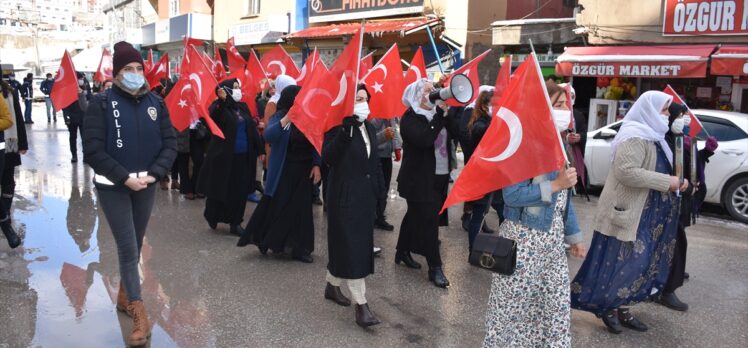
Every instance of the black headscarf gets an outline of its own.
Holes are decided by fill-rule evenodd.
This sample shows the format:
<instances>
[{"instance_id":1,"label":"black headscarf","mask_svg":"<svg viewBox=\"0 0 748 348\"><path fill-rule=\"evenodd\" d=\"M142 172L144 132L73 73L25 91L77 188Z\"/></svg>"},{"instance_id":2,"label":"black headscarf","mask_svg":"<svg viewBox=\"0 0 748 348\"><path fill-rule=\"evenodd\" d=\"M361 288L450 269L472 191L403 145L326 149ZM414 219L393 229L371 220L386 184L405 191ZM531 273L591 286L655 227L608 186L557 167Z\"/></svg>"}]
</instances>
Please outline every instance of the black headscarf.
<instances>
[{"instance_id":1,"label":"black headscarf","mask_svg":"<svg viewBox=\"0 0 748 348\"><path fill-rule=\"evenodd\" d=\"M285 88L282 92L277 104L277 111L282 111L287 112L293 105L296 97L301 89L301 87L293 85Z\"/></svg>"},{"instance_id":2,"label":"black headscarf","mask_svg":"<svg viewBox=\"0 0 748 348\"><path fill-rule=\"evenodd\" d=\"M673 102L669 105L668 111L670 115L669 118L669 126L672 125L673 121L679 116L687 112L688 110L685 105Z\"/></svg>"},{"instance_id":3,"label":"black headscarf","mask_svg":"<svg viewBox=\"0 0 748 348\"><path fill-rule=\"evenodd\" d=\"M216 95L218 95L218 91L222 89L228 94L224 101L217 97L217 101L220 102L232 105L236 103L232 97L234 83L238 81L235 79L229 79L221 82L216 86L215 91Z\"/></svg>"}]
</instances>

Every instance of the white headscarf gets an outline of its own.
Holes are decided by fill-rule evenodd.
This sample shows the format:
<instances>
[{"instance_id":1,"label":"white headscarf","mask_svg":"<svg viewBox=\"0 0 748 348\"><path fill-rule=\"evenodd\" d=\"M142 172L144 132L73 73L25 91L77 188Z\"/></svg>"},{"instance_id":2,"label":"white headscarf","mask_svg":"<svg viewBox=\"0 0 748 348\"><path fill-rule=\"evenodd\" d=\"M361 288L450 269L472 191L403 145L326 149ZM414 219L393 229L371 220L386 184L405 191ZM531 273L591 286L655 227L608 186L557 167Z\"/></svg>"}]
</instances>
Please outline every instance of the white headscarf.
<instances>
[{"instance_id":1,"label":"white headscarf","mask_svg":"<svg viewBox=\"0 0 748 348\"><path fill-rule=\"evenodd\" d=\"M478 94L474 97L476 97L471 103L466 106L466 108L470 108L474 110L476 102L481 93L485 92L486 91L492 92L496 89L495 88L494 86L486 85L482 85L479 87Z\"/></svg>"},{"instance_id":2,"label":"white headscarf","mask_svg":"<svg viewBox=\"0 0 748 348\"><path fill-rule=\"evenodd\" d=\"M402 99L403 104L407 107L411 108L417 113L426 117L429 122L432 120L436 112L436 106L430 110L426 110L421 108L421 102L424 94L423 90L426 84L431 82L425 79L421 79L414 82L409 85L405 88L404 93Z\"/></svg>"},{"instance_id":3,"label":"white headscarf","mask_svg":"<svg viewBox=\"0 0 748 348\"><path fill-rule=\"evenodd\" d=\"M576 97L575 88L574 90L573 86L568 83L563 83L559 84L559 86L565 89L568 87L570 92L571 101L571 105L574 106Z\"/></svg>"},{"instance_id":4,"label":"white headscarf","mask_svg":"<svg viewBox=\"0 0 748 348\"><path fill-rule=\"evenodd\" d=\"M291 86L296 86L296 80L291 77L287 75L277 75L275 82L275 92L269 101L277 104L282 92L286 87Z\"/></svg>"},{"instance_id":5,"label":"white headscarf","mask_svg":"<svg viewBox=\"0 0 748 348\"><path fill-rule=\"evenodd\" d=\"M611 145L612 151L612 158L615 158L616 150L619 144L630 138L639 138L651 141L659 142L660 146L671 164L673 163L673 155L665 139L665 135L668 130L668 118L661 114L661 110L670 104L672 100L672 96L659 91L649 91L642 94L627 113L619 130Z\"/></svg>"}]
</instances>

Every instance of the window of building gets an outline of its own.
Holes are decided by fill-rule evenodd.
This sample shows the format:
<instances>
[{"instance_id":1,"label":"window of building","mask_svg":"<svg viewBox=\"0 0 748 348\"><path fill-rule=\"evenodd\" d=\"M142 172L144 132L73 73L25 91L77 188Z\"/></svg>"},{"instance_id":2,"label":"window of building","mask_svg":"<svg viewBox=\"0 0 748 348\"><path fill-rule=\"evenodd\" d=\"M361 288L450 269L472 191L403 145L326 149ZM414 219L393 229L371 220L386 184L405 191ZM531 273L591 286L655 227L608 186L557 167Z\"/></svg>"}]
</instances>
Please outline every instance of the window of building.
<instances>
[{"instance_id":1,"label":"window of building","mask_svg":"<svg viewBox=\"0 0 748 348\"><path fill-rule=\"evenodd\" d=\"M247 16L252 16L259 15L260 13L260 0L247 0Z\"/></svg>"},{"instance_id":2,"label":"window of building","mask_svg":"<svg viewBox=\"0 0 748 348\"><path fill-rule=\"evenodd\" d=\"M179 7L179 0L169 0L169 16L171 17L175 17L179 15L180 14Z\"/></svg>"}]
</instances>

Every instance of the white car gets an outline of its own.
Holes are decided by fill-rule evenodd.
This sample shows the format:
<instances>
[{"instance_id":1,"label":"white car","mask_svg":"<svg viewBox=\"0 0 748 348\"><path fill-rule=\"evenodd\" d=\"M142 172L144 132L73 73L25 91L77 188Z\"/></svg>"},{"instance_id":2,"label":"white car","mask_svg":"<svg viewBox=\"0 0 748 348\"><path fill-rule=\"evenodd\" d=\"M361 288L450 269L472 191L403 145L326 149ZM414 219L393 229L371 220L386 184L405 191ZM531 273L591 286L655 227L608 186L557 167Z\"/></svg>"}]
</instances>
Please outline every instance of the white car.
<instances>
[{"instance_id":1,"label":"white car","mask_svg":"<svg viewBox=\"0 0 748 348\"><path fill-rule=\"evenodd\" d=\"M720 204L737 220L748 223L748 114L711 110L696 109L692 110L709 134L716 137L719 142L718 148L707 164L705 170L705 177L707 189L706 202ZM611 162L611 143L621 125L619 121L588 133L585 151L585 163L587 170L588 182L589 186L603 186L606 180ZM697 137L699 149L704 149L706 136L703 130Z\"/></svg>"}]
</instances>

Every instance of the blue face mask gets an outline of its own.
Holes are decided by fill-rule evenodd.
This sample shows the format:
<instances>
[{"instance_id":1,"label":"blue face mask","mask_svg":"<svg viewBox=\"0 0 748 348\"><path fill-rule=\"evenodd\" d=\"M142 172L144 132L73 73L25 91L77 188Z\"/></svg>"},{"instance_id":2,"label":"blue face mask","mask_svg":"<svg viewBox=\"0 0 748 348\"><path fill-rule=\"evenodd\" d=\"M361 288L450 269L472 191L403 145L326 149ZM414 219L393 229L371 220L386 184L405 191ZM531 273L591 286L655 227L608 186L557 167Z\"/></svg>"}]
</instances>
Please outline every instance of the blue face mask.
<instances>
[{"instance_id":1,"label":"blue face mask","mask_svg":"<svg viewBox=\"0 0 748 348\"><path fill-rule=\"evenodd\" d=\"M125 72L123 75L122 84L127 88L134 91L140 89L144 85L145 81L144 75L135 73Z\"/></svg>"},{"instance_id":2,"label":"blue face mask","mask_svg":"<svg viewBox=\"0 0 748 348\"><path fill-rule=\"evenodd\" d=\"M685 125L683 129L683 134L688 135L690 134L690 127L687 125Z\"/></svg>"}]
</instances>

